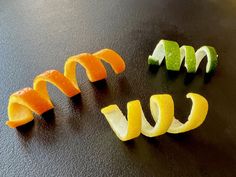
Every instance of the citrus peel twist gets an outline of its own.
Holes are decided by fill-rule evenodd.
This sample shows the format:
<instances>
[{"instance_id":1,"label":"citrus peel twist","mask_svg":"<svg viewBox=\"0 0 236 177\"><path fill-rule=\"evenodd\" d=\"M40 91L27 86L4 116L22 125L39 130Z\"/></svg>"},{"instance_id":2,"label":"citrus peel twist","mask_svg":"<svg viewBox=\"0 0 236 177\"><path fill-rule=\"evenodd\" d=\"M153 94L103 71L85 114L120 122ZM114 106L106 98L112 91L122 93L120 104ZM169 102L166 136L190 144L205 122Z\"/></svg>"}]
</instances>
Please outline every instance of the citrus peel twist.
<instances>
[{"instance_id":1,"label":"citrus peel twist","mask_svg":"<svg viewBox=\"0 0 236 177\"><path fill-rule=\"evenodd\" d=\"M8 115L9 119L6 123L9 127L14 128L25 124L33 120L33 116L32 111L39 115L41 115L45 112L53 108L53 105L49 96L47 88L47 83L50 83L57 87L58 89L68 97L73 97L81 92L79 88L76 76L76 65L79 64L84 68L85 68L88 79L92 82L94 82L105 79L107 77L107 73L105 68L101 61L102 60L110 64L115 73L118 74L125 70L125 63L121 56L114 51L110 49L103 49L93 54L85 53L70 57L65 63L64 68L64 75L60 72L56 70L49 70L35 77L33 84L33 88L25 88L19 91L12 94L9 99L8 108Z\"/></svg>"},{"instance_id":2,"label":"citrus peel twist","mask_svg":"<svg viewBox=\"0 0 236 177\"><path fill-rule=\"evenodd\" d=\"M184 45L180 47L179 46L177 42L166 40L160 40L153 52L153 54L148 57L148 64L153 65L161 65L161 64L165 57L166 66L167 70L178 71L180 70L181 64L185 57L185 61L184 65L186 68L188 73L195 73L204 57L207 56L207 60L206 71L207 73L212 72L215 70L218 63L218 59L217 61L218 56L216 51L214 47L208 46L203 46L201 47L195 52L194 48L191 46Z\"/></svg>"},{"instance_id":3,"label":"citrus peel twist","mask_svg":"<svg viewBox=\"0 0 236 177\"><path fill-rule=\"evenodd\" d=\"M117 136L120 140L125 141L133 139L137 137L142 133L144 135L148 137L155 137L163 134L167 132L176 134L177 133L182 133L196 128L200 126L204 121L206 117L208 110L208 103L206 99L202 96L198 94L192 93L188 93L186 97L192 99L192 109L187 121L185 123L181 123L178 119L174 118L174 104L171 96L167 94L153 95L150 99L150 107L153 118L156 124L153 127L146 119L142 110L141 103L137 100L128 102L127 107L127 120L117 105L111 105L102 109L101 112L105 115L106 119Z\"/></svg>"}]
</instances>

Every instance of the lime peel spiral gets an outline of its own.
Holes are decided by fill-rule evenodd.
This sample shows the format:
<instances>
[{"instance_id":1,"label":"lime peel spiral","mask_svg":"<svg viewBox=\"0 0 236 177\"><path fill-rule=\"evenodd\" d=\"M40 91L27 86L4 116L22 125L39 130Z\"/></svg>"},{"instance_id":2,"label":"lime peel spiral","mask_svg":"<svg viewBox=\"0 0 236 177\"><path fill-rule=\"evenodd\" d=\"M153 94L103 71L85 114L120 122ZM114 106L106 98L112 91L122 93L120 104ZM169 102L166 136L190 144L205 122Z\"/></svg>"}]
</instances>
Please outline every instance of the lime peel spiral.
<instances>
[{"instance_id":1,"label":"lime peel spiral","mask_svg":"<svg viewBox=\"0 0 236 177\"><path fill-rule=\"evenodd\" d=\"M192 46L184 45L180 47L179 47L178 43L174 41L164 40L162 38L156 46L154 50L152 55L149 55L148 60L148 64L151 65L161 65L165 57L166 66L167 70L175 71L179 71L182 63L185 58L185 60L184 65L187 70L188 73L195 73L197 70L201 62L206 55L207 58L206 73L214 72L218 63L218 55L214 47L210 46L203 46L199 48L196 52Z\"/></svg>"}]
</instances>

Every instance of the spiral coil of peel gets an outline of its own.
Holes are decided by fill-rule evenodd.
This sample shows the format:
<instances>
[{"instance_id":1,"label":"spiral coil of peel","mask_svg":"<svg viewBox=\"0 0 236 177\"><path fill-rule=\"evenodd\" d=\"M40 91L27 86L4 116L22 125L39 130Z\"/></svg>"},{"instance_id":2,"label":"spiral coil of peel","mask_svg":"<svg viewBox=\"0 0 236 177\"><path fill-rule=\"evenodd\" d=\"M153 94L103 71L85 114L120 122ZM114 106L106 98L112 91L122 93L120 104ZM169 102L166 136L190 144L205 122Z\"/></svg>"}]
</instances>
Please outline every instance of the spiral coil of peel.
<instances>
[{"instance_id":1,"label":"spiral coil of peel","mask_svg":"<svg viewBox=\"0 0 236 177\"><path fill-rule=\"evenodd\" d=\"M218 62L217 57L218 59L218 56L214 47L208 46L203 46L199 48L196 52L192 46L184 45L180 47L179 47L178 43L174 41L164 40L160 40L158 44L156 46L153 52L153 54L148 57L148 64L151 65L161 65L161 64L165 57L166 66L167 70L178 71L179 71L182 63L185 58L185 60L184 65L187 70L188 73L195 73L204 57L207 56L207 60L206 71L207 73L212 72L215 70Z\"/></svg>"},{"instance_id":2,"label":"spiral coil of peel","mask_svg":"<svg viewBox=\"0 0 236 177\"><path fill-rule=\"evenodd\" d=\"M35 77L33 84L33 88L28 87L14 93L10 96L8 106L8 115L9 119L6 123L9 127L14 128L25 124L32 121L34 118L32 112L41 115L45 112L53 108L53 105L49 96L47 88L47 83L51 83L55 86L68 97L72 97L80 93L76 77L76 65L79 64L84 68L85 68L88 78L91 82L95 82L107 78L107 73L105 68L101 61L102 60L110 64L115 73L118 74L125 70L125 63L119 54L114 51L110 49L103 49L93 54L86 53L80 54L75 56L69 57L65 63L64 68L64 74L56 70L49 70Z\"/></svg>"},{"instance_id":3,"label":"spiral coil of peel","mask_svg":"<svg viewBox=\"0 0 236 177\"><path fill-rule=\"evenodd\" d=\"M167 132L176 134L185 132L189 131L198 127L202 124L206 117L208 110L208 103L206 99L202 96L198 94L194 93L188 93L186 97L192 99L192 109L187 121L185 123L181 123L179 120L174 117L174 103L171 95L165 94L153 95L150 99L150 107L151 113L155 122L154 126L151 125L146 118L142 110L141 104L139 100L128 102L127 107L127 120L117 105L111 105L104 108L100 111L103 113L111 127L117 136L120 140L125 141L133 139L137 137L142 133L144 135L148 137L155 137L163 134Z\"/></svg>"}]
</instances>

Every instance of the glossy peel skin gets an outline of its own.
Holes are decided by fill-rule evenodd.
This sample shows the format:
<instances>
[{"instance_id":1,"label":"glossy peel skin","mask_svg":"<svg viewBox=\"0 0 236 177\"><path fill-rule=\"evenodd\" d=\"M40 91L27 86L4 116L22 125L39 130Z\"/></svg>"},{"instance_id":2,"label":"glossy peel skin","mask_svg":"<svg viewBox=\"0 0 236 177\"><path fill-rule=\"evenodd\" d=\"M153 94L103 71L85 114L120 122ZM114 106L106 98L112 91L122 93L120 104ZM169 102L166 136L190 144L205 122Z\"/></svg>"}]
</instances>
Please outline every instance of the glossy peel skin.
<instances>
[{"instance_id":1,"label":"glossy peel skin","mask_svg":"<svg viewBox=\"0 0 236 177\"><path fill-rule=\"evenodd\" d=\"M53 108L53 105L47 90L47 83L51 83L56 87L64 94L68 97L72 97L80 93L76 76L76 64L80 64L85 68L88 78L91 82L95 82L99 80L105 79L107 76L106 70L104 66L100 60L104 60L105 62L109 63L116 74L122 73L125 69L125 63L121 56L114 51L110 49L103 49L93 54L86 53L71 57L65 62L65 70L64 74L56 70L48 70L43 73L36 76L33 82L33 88L25 88L19 91L12 94L9 99L8 108L8 115L9 119L6 123L9 127L14 128L25 124L33 120L33 116L32 112L40 115L49 110Z\"/></svg>"},{"instance_id":2,"label":"glossy peel skin","mask_svg":"<svg viewBox=\"0 0 236 177\"><path fill-rule=\"evenodd\" d=\"M206 117L208 110L208 103L206 99L202 96L198 94L192 93L188 93L186 97L191 99L192 103L192 107L191 112L189 116L187 121L184 123L182 123L177 119L175 117L171 125L168 130L168 133L174 133L174 134L186 132L190 130L192 130L200 126L204 121Z\"/></svg>"},{"instance_id":3,"label":"glossy peel skin","mask_svg":"<svg viewBox=\"0 0 236 177\"><path fill-rule=\"evenodd\" d=\"M8 109L8 113L9 119L6 123L10 128L15 128L19 126L23 125L33 120L33 116L32 112L34 112L39 115L53 108L53 105L49 101L45 99L39 94L34 90L31 88L25 88L21 90L12 94L9 99Z\"/></svg>"},{"instance_id":4,"label":"glossy peel skin","mask_svg":"<svg viewBox=\"0 0 236 177\"><path fill-rule=\"evenodd\" d=\"M195 52L194 48L191 46L184 45L181 47L174 41L165 40L161 39L155 48L153 52L153 54L148 57L148 64L151 65L161 65L165 57L166 66L167 70L175 71L179 71L182 63L185 58L185 62L184 65L187 70L188 73L195 73L197 70L201 62L206 55L207 59L206 73L212 72L215 70L218 63L218 59L217 61L218 56L216 51L214 47L208 46L203 46L201 47Z\"/></svg>"},{"instance_id":5,"label":"glossy peel skin","mask_svg":"<svg viewBox=\"0 0 236 177\"><path fill-rule=\"evenodd\" d=\"M192 99L192 107L191 112L186 123L182 123L175 118L174 117L174 103L171 96L167 94L153 95L150 99L150 107L153 118L155 122L154 126L150 125L150 124L145 117L140 102L137 100L128 102L127 107L128 115L127 120L117 105L111 105L102 109L101 111L104 115L106 119L117 136L121 141L125 141L133 139L137 137L142 133L144 135L148 137L155 137L163 134L167 132L176 134L181 133L192 130L200 126L204 121L206 117L208 110L208 103L206 99L202 96L198 94L194 93L188 93L186 97Z\"/></svg>"},{"instance_id":6,"label":"glossy peel skin","mask_svg":"<svg viewBox=\"0 0 236 177\"><path fill-rule=\"evenodd\" d=\"M132 101L127 104L127 111L128 113L127 120L117 105L111 105L107 107L102 109L101 111L105 116L112 129L113 129L118 138L122 141L125 141L133 139L139 136L141 132L141 123L142 123L140 118L142 114L142 110L140 102L138 100Z\"/></svg>"},{"instance_id":7,"label":"glossy peel skin","mask_svg":"<svg viewBox=\"0 0 236 177\"><path fill-rule=\"evenodd\" d=\"M170 126L173 120L174 114L174 105L173 100L171 96L167 94L164 94L160 95L155 95L151 96L150 101L150 108L152 116L155 122L155 125L153 126L152 127L145 117L144 113L142 111L142 134L149 137L153 137L161 135L165 133L167 133L166 132Z\"/></svg>"}]
</instances>

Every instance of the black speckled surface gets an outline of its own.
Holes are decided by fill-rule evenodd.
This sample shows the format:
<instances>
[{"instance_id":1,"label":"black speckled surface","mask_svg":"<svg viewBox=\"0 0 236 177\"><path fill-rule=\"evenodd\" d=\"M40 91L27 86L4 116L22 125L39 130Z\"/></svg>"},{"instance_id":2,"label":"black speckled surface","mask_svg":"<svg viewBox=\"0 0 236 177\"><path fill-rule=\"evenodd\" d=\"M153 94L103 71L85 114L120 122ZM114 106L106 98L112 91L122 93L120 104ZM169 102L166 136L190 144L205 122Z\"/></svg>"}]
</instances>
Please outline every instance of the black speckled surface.
<instances>
[{"instance_id":1,"label":"black speckled surface","mask_svg":"<svg viewBox=\"0 0 236 177\"><path fill-rule=\"evenodd\" d=\"M236 173L236 111L235 107L236 91L236 54L236 2L232 0L221 1L214 0L186 1L182 0L144 1L139 0L125 1L120 0L88 1L64 0L60 1L32 0L0 0L0 112L0 176L110 176L130 176L191 177L233 177ZM89 82L82 67L78 67L78 72L82 94L72 100L68 99L54 87L49 84L49 91L55 105L54 113L47 113L47 122L36 115L34 122L27 126L18 130L11 129L4 125L7 119L7 110L8 98L11 93L27 86L32 86L32 80L38 74L49 69L56 69L62 72L65 59L72 55L84 52L94 52L103 48L113 48L126 60L127 68L123 74L115 76L110 67L106 65L109 75L108 80L93 84ZM151 116L148 107L150 95L158 93L167 93L172 94L175 104L175 110L176 116L184 120L190 111L191 102L184 97L189 91L200 93L209 100L209 112L206 120L201 127L191 132L180 135L173 135L167 134L153 139L142 136L132 141L124 143L117 138L100 112L100 108L116 102L126 113L126 103L131 100L140 99L146 115ZM179 45L186 44L191 45L197 48L203 45L213 45L219 53L219 64L216 72L211 78L204 74L205 62L201 63L200 70L194 75L187 75L183 67L179 73L170 73L166 71L165 66L153 71L148 68L147 57L153 50L156 44L162 38L178 41Z\"/></svg>"}]
</instances>

